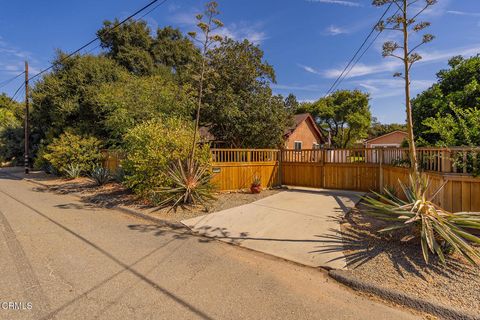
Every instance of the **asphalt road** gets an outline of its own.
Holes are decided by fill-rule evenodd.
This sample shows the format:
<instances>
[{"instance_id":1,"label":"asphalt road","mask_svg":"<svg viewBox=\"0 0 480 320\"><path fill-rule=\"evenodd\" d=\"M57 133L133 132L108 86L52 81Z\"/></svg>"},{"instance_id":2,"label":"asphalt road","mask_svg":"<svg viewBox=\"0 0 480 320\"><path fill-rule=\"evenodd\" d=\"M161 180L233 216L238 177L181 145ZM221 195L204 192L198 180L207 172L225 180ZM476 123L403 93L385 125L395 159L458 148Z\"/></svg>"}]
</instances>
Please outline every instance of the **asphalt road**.
<instances>
[{"instance_id":1,"label":"asphalt road","mask_svg":"<svg viewBox=\"0 0 480 320\"><path fill-rule=\"evenodd\" d=\"M80 201L75 196L53 194L25 181L6 175L0 170L0 319L230 319L417 319L416 315L363 297L329 279L322 271L301 266L234 246L186 234L180 230L174 230L131 217L114 210L100 209Z\"/></svg>"}]
</instances>

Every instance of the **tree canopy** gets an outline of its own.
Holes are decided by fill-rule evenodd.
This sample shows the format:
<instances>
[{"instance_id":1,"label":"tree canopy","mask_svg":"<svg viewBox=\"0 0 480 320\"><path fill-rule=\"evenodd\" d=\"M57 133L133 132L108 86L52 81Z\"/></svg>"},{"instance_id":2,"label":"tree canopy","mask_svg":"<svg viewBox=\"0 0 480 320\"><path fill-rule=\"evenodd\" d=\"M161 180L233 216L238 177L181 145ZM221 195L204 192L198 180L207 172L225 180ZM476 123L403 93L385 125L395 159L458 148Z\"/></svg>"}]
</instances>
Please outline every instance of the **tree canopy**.
<instances>
[{"instance_id":1,"label":"tree canopy","mask_svg":"<svg viewBox=\"0 0 480 320\"><path fill-rule=\"evenodd\" d=\"M368 131L370 127L372 119L369 103L369 95L358 90L339 90L334 92L330 95L312 103L303 103L297 109L297 113L309 112L313 116L326 140L330 132L332 146L339 148L345 148L353 146L357 141L368 137Z\"/></svg>"},{"instance_id":2,"label":"tree canopy","mask_svg":"<svg viewBox=\"0 0 480 320\"><path fill-rule=\"evenodd\" d=\"M202 119L203 124L207 125L216 138L238 148L245 147L277 147L281 145L284 132L291 122L291 117L286 108L282 97L273 95L270 86L275 80L274 68L263 59L263 51L257 46L246 40L240 42L230 39L225 39L215 48L209 52L209 60L210 67L206 79L206 83L205 104Z\"/></svg>"},{"instance_id":3,"label":"tree canopy","mask_svg":"<svg viewBox=\"0 0 480 320\"><path fill-rule=\"evenodd\" d=\"M477 56L467 59L457 56L449 60L449 68L439 71L437 74L438 81L431 87L419 95L412 101L413 107L414 129L420 143L431 145L439 144L457 146L474 144L479 145L480 141L470 138L475 136L478 129L475 125L463 125L474 119L480 107L480 57ZM448 126L450 130L445 131Z\"/></svg>"},{"instance_id":4,"label":"tree canopy","mask_svg":"<svg viewBox=\"0 0 480 320\"><path fill-rule=\"evenodd\" d=\"M105 21L101 29L97 33L100 39L102 48L106 49L106 55L135 75L151 75L157 72L158 69L166 68L172 70L176 73L181 73L185 71L187 67L198 59L199 51L189 39L182 34L180 30L168 26L163 28L158 28L156 32L156 37L152 36L152 32L144 20L137 21L131 20L120 26L116 27L119 23L118 18L113 21Z\"/></svg>"},{"instance_id":5,"label":"tree canopy","mask_svg":"<svg viewBox=\"0 0 480 320\"><path fill-rule=\"evenodd\" d=\"M377 118L373 117L371 126L368 132L368 138L371 139L390 133L396 131L406 131L406 124L400 124L396 123L388 124L383 124L378 121Z\"/></svg>"}]
</instances>

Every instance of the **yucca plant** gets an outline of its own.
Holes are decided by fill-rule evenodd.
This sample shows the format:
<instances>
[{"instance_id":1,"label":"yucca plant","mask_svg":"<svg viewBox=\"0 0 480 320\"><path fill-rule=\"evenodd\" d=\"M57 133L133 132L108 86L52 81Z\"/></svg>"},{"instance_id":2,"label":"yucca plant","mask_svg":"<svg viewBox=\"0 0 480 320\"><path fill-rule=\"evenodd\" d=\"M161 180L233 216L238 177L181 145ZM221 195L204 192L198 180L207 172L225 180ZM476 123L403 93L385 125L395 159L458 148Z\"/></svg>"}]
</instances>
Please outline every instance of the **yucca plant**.
<instances>
[{"instance_id":1,"label":"yucca plant","mask_svg":"<svg viewBox=\"0 0 480 320\"><path fill-rule=\"evenodd\" d=\"M444 185L435 192L432 197L427 197L427 192L429 188L429 180L423 175L416 176L410 175L410 187L399 181L407 200L402 200L386 188L384 195L375 192L376 197L364 197L367 208L364 212L373 217L386 222L390 225L378 232L393 232L400 229L409 229L414 237L420 240L424 261L428 263L430 253L437 255L441 262L445 264L445 254L451 250L458 252L473 265L477 265L480 258L480 252L471 243L480 244L480 238L472 234L468 230L475 229L480 230L480 213L450 213L431 202L440 191Z\"/></svg>"},{"instance_id":2,"label":"yucca plant","mask_svg":"<svg viewBox=\"0 0 480 320\"><path fill-rule=\"evenodd\" d=\"M111 175L109 170L105 168L101 167L95 167L92 171L89 176L98 186L101 186L108 182L111 178Z\"/></svg>"},{"instance_id":3,"label":"yucca plant","mask_svg":"<svg viewBox=\"0 0 480 320\"><path fill-rule=\"evenodd\" d=\"M64 173L66 177L70 179L74 179L80 177L81 173L81 169L80 165L71 163L64 169Z\"/></svg>"},{"instance_id":4,"label":"yucca plant","mask_svg":"<svg viewBox=\"0 0 480 320\"><path fill-rule=\"evenodd\" d=\"M213 195L214 187L211 182L212 174L208 165L199 164L199 162L186 160L183 164L180 160L169 169L168 174L169 178L173 181L173 185L170 189L166 187L154 192L154 197L160 197L160 206L171 204L173 210L180 206L193 205L201 204L205 206L208 201L215 199Z\"/></svg>"}]
</instances>

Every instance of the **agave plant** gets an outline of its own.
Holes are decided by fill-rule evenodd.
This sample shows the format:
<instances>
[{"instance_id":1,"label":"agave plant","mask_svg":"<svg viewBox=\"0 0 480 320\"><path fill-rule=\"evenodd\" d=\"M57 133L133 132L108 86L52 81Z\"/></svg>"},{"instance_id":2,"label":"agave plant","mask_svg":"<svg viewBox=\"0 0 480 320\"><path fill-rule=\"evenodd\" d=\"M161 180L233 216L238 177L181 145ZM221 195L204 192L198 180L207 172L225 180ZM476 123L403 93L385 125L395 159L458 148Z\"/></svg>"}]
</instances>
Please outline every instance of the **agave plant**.
<instances>
[{"instance_id":1,"label":"agave plant","mask_svg":"<svg viewBox=\"0 0 480 320\"><path fill-rule=\"evenodd\" d=\"M375 198L367 196L364 199L368 208L364 213L386 222L390 225L379 232L392 232L396 230L408 228L420 241L424 260L428 263L430 253L437 255L441 262L445 264L445 255L449 248L459 253L475 266L480 259L480 252L471 243L480 244L480 238L472 234L468 230L475 229L480 230L480 213L450 213L431 202L444 186L443 184L431 197L426 196L429 188L429 179L422 175L415 177L411 174L409 187L399 182L407 200L402 200L386 188L384 195L377 193Z\"/></svg>"},{"instance_id":2,"label":"agave plant","mask_svg":"<svg viewBox=\"0 0 480 320\"><path fill-rule=\"evenodd\" d=\"M187 161L183 163L180 161L174 165L169 169L168 174L173 183L172 188L162 188L154 193L154 197L159 196L161 200L159 205L164 205L171 204L173 209L175 209L179 206L194 205L200 204L204 205L209 201L215 199L213 195L214 187L211 182L212 175L210 171L209 166L203 165L195 161Z\"/></svg>"},{"instance_id":3,"label":"agave plant","mask_svg":"<svg viewBox=\"0 0 480 320\"><path fill-rule=\"evenodd\" d=\"M65 176L70 179L74 179L80 177L81 173L81 169L79 165L70 163L66 168L64 172Z\"/></svg>"},{"instance_id":4,"label":"agave plant","mask_svg":"<svg viewBox=\"0 0 480 320\"><path fill-rule=\"evenodd\" d=\"M95 182L98 186L102 186L103 185L109 181L111 177L110 172L108 169L101 167L95 167L89 175L91 179L95 181Z\"/></svg>"}]
</instances>

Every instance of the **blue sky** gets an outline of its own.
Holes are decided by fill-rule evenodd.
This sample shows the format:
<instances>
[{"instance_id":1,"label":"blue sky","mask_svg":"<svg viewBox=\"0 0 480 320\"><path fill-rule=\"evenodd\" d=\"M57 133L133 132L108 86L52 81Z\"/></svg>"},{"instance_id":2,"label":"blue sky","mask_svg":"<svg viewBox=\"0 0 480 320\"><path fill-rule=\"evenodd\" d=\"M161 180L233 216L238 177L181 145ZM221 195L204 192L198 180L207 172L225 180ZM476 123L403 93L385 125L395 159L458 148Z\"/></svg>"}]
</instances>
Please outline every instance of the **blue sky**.
<instances>
[{"instance_id":1,"label":"blue sky","mask_svg":"<svg viewBox=\"0 0 480 320\"><path fill-rule=\"evenodd\" d=\"M302 101L313 101L323 96L385 9L371 6L370 0L220 0L221 20L225 22L224 34L237 39L247 38L260 45L265 52L265 59L276 68L277 84L273 86L275 92L285 95L292 92ZM104 19L123 18L145 4L148 0L87 0L11 1L1 0L0 23L0 84L23 69L23 60L28 59L33 73L49 65L56 48L71 52L92 38ZM438 37L432 42L419 50L425 59L414 67L412 87L415 94L429 87L435 80L435 73L446 66L449 57L460 54L470 57L480 52L480 0L439 0L438 4L423 15L423 19L433 22L429 31ZM405 121L402 82L392 77L393 72L401 70L395 58L381 58L381 45L385 40L399 39L395 33L386 32L381 35L339 88L359 89L370 93L373 114L381 121L387 123ZM181 0L170 0L145 17L151 27L171 25L186 31L193 30L194 15L202 10L205 1ZM21 78L1 89L11 95L21 83Z\"/></svg>"}]
</instances>

